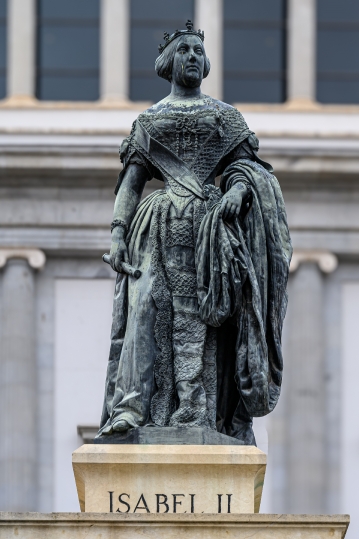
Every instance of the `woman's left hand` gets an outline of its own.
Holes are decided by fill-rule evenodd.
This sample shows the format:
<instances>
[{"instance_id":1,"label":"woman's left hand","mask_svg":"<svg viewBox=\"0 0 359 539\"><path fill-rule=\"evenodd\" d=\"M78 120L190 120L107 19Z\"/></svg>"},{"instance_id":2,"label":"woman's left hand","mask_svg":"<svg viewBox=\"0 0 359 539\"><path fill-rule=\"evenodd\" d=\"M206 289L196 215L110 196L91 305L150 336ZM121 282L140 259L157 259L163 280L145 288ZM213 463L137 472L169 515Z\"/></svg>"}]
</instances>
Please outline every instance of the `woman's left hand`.
<instances>
[{"instance_id":1,"label":"woman's left hand","mask_svg":"<svg viewBox=\"0 0 359 539\"><path fill-rule=\"evenodd\" d=\"M245 194L245 190L241 189L235 185L223 196L221 204L221 215L224 220L230 220L235 217L239 217L240 212L242 204L243 197Z\"/></svg>"}]
</instances>

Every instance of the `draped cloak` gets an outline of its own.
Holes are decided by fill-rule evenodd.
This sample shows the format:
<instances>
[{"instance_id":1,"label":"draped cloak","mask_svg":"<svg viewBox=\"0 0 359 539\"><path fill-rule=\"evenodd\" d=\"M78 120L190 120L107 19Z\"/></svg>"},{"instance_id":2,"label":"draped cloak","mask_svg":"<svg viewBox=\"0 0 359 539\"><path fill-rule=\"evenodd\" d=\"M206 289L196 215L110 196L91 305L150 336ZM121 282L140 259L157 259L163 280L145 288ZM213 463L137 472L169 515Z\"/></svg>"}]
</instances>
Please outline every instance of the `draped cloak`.
<instances>
[{"instance_id":1,"label":"draped cloak","mask_svg":"<svg viewBox=\"0 0 359 539\"><path fill-rule=\"evenodd\" d=\"M199 116L211 116L213 128L197 151L197 160L185 159L178 151L178 135L172 147L168 141L168 125L160 132L165 114L150 109L139 117L123 147L124 171L134 157L151 171L151 175L164 181L165 188L155 192L142 201L136 211L127 235L127 240L130 263L143 272L139 280L119 273L116 283L110 353L100 434L110 433L116 418L121 417L132 426L153 424L161 426L172 425L178 404L173 336L174 320L174 294L166 267L166 247L169 243L168 220L172 206L177 219L185 218L187 210L191 207L195 241L194 245L196 302L202 326L193 324L199 335L203 326L208 329L204 354L214 358L215 368L202 373L203 385L207 393L207 413L214 409L214 422L209 420L208 427L238 438L244 443L255 443L251 429L251 418L265 415L273 410L279 398L283 366L281 346L281 332L287 304L287 281L292 250L283 198L279 185L269 166L257 157L255 139L237 110L212 99L207 104L207 112L199 111ZM245 184L249 193L242 206L240 217L228 222L222 219L220 208L222 195L239 181ZM190 124L189 132L193 134L199 118L176 110L176 127ZM221 188L214 187L214 177L222 172ZM208 344L210 331L215 331L216 337L211 349ZM252 150L248 153L237 150L245 144ZM204 160L198 157L201 153L208 157ZM154 117L162 121L155 126Z\"/></svg>"}]
</instances>

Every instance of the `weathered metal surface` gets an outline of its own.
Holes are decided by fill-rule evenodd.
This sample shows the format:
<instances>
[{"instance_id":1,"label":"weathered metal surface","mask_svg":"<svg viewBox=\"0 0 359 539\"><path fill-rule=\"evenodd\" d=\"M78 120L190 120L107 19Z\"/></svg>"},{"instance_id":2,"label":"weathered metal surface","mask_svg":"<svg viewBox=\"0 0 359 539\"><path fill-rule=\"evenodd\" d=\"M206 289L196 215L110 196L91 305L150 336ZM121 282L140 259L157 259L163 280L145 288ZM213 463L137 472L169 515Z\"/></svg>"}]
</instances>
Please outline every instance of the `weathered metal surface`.
<instances>
[{"instance_id":1,"label":"weathered metal surface","mask_svg":"<svg viewBox=\"0 0 359 539\"><path fill-rule=\"evenodd\" d=\"M118 275L114 300L112 340L99 438L109 440L114 432L127 432L133 443L140 443L136 428L148 425L166 428L161 436L165 443L175 443L177 428L200 428L230 436L242 444L255 445L252 417L265 415L273 410L279 398L282 373L281 331L287 303L286 289L291 255L291 245L281 190L270 165L258 158L258 140L236 109L201 93L200 84L211 68L203 46L203 36L188 23L187 29L167 38L155 65L158 75L172 82L170 95L140 115L134 123L131 134L122 144L120 153L124 168L117 183L111 249L108 260ZM145 183L153 178L163 181L164 187L140 202ZM142 273L137 280L123 271L123 264L129 264ZM215 177L222 175L220 188L215 187ZM209 443L204 435L202 443Z\"/></svg>"}]
</instances>

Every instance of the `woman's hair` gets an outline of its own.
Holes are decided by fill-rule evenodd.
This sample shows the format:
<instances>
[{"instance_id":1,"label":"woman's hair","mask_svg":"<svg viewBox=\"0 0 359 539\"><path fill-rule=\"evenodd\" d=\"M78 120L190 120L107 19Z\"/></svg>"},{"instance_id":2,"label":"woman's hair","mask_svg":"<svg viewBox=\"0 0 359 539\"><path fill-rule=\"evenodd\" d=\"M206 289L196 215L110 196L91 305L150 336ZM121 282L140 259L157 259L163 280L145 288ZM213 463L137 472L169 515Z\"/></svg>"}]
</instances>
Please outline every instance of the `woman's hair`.
<instances>
[{"instance_id":1,"label":"woman's hair","mask_svg":"<svg viewBox=\"0 0 359 539\"><path fill-rule=\"evenodd\" d=\"M167 46L156 60L155 65L155 69L158 75L159 76L171 82L172 76L173 64L178 42L183 36L179 36L175 39ZM206 54L203 46L204 61L204 65L203 78L207 77L210 71L210 62Z\"/></svg>"}]
</instances>

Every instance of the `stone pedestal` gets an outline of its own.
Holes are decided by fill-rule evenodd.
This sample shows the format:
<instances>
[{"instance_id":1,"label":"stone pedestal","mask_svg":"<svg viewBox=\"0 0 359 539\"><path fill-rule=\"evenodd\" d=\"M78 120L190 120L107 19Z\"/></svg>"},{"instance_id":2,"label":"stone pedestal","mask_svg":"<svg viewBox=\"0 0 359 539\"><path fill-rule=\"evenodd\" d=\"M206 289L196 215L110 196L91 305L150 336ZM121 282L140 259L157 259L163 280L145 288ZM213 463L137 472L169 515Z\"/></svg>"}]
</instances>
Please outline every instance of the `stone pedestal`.
<instances>
[{"instance_id":1,"label":"stone pedestal","mask_svg":"<svg viewBox=\"0 0 359 539\"><path fill-rule=\"evenodd\" d=\"M19 539L111 539L115 538L138 539L248 539L254 537L258 539L343 539L349 524L349 515L318 516L312 515L272 515L258 514L267 456L254 446L126 444L85 444L73 453L73 465L80 502L82 513L0 513L0 539L15 537Z\"/></svg>"},{"instance_id":2,"label":"stone pedestal","mask_svg":"<svg viewBox=\"0 0 359 539\"><path fill-rule=\"evenodd\" d=\"M125 445L85 444L73 453L73 465L81 510L88 512L143 514L155 513L182 514L233 514L254 513L259 511L266 461L266 455L254 446L188 445Z\"/></svg>"}]
</instances>

